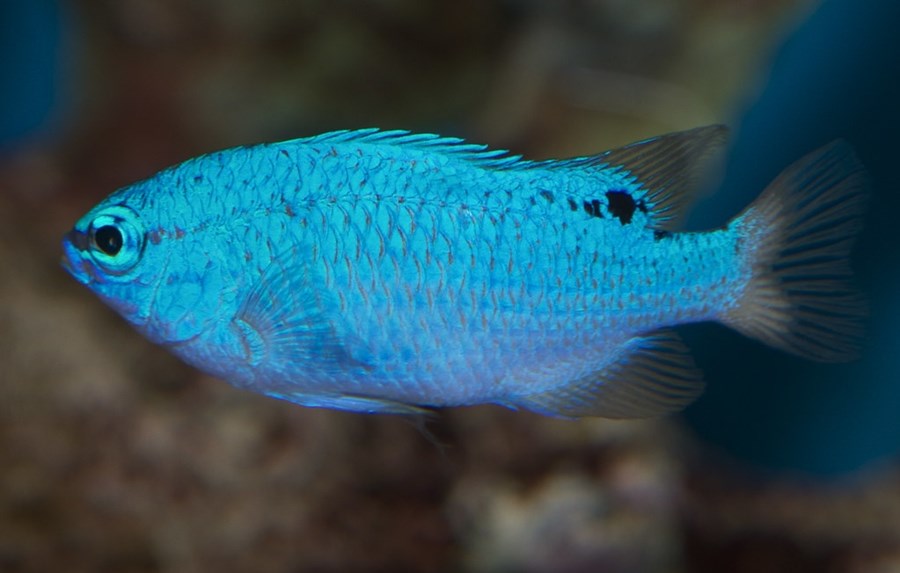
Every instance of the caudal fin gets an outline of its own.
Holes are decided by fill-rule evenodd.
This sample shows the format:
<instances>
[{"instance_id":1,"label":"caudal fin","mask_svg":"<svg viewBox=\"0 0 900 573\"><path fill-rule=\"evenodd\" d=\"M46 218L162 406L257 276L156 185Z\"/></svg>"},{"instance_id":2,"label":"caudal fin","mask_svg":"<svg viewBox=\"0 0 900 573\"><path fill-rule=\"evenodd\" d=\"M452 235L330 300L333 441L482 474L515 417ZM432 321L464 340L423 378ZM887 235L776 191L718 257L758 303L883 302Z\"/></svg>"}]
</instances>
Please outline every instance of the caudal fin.
<instances>
[{"instance_id":1,"label":"caudal fin","mask_svg":"<svg viewBox=\"0 0 900 573\"><path fill-rule=\"evenodd\" d=\"M729 225L740 227L752 268L752 276L738 305L721 317L725 323L743 333L774 347L811 359L827 362L839 362L853 359L858 355L861 345L866 308L862 297L852 286L849 256L853 242L860 229L867 196L865 170L847 143L836 141L804 157L789 167L772 182L759 198Z\"/></svg>"}]
</instances>

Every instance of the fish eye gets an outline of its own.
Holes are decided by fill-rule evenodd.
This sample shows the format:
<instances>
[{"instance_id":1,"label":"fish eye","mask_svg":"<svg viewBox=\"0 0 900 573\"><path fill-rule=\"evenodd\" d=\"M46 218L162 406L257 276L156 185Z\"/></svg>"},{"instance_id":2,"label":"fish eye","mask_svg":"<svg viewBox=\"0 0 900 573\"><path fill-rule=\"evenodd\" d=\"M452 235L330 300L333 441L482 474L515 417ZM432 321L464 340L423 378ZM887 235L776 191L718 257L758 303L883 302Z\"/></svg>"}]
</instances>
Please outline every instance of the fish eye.
<instances>
[{"instance_id":1,"label":"fish eye","mask_svg":"<svg viewBox=\"0 0 900 573\"><path fill-rule=\"evenodd\" d=\"M114 275L122 274L128 271L140 260L144 246L144 233L139 219L135 212L121 204L108 207L96 215L90 225L88 232L90 243L90 253L95 263L105 271Z\"/></svg>"},{"instance_id":2,"label":"fish eye","mask_svg":"<svg viewBox=\"0 0 900 573\"><path fill-rule=\"evenodd\" d=\"M121 250L123 239L121 232L114 225L106 225L96 230L93 236L93 240L97 247L109 256L115 256Z\"/></svg>"}]
</instances>

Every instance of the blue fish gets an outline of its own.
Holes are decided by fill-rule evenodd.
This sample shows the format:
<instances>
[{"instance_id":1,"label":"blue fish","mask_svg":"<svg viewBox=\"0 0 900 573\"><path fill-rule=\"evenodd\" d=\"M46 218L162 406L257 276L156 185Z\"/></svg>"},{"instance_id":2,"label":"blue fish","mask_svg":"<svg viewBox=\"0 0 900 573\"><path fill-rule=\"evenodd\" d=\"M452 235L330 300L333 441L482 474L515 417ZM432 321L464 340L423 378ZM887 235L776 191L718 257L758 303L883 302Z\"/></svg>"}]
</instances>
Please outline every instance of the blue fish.
<instances>
[{"instance_id":1,"label":"blue fish","mask_svg":"<svg viewBox=\"0 0 900 573\"><path fill-rule=\"evenodd\" d=\"M850 283L849 251L861 226L866 196L864 170L847 143L834 142L790 165L748 208L722 228L703 232L675 231L705 158L724 143L725 127L713 126L665 135L595 155L564 160L532 161L453 138L374 129L332 132L309 138L230 149L194 158L113 193L79 220L64 239L64 267L152 341L163 345L193 366L242 388L306 406L365 412L414 413L428 408L489 403L561 417L646 418L682 409L702 392L702 376L672 326L714 320L767 344L818 361L845 361L859 354L865 305Z\"/></svg>"}]
</instances>

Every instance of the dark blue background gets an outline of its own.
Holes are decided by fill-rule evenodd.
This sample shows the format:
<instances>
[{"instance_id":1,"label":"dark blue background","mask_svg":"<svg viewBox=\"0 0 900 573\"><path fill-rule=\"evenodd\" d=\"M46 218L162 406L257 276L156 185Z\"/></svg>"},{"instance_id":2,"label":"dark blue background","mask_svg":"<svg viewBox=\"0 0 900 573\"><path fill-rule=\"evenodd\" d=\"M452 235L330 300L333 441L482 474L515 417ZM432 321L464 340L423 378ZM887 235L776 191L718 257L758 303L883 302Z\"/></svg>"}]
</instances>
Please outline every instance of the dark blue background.
<instances>
[{"instance_id":1,"label":"dark blue background","mask_svg":"<svg viewBox=\"0 0 900 573\"><path fill-rule=\"evenodd\" d=\"M0 4L0 78L4 78L0 98L0 151L31 133L45 127L52 116L61 95L60 67L62 27L60 8L53 0L6 0Z\"/></svg>"},{"instance_id":2,"label":"dark blue background","mask_svg":"<svg viewBox=\"0 0 900 573\"><path fill-rule=\"evenodd\" d=\"M897 40L900 21L900 3L889 1L826 0L783 45L773 62L761 96L735 123L735 134L723 185L713 199L698 206L691 217L691 227L717 226L741 210L789 163L835 138L849 139L870 171L873 193L865 229L855 251L854 266L871 305L869 344L861 361L835 365L815 364L768 349L717 326L704 325L688 328L685 334L709 380L708 392L685 414L699 435L737 456L765 466L831 474L852 470L896 452L900 446L900 234L900 190L898 134L900 130L900 44Z\"/></svg>"}]
</instances>

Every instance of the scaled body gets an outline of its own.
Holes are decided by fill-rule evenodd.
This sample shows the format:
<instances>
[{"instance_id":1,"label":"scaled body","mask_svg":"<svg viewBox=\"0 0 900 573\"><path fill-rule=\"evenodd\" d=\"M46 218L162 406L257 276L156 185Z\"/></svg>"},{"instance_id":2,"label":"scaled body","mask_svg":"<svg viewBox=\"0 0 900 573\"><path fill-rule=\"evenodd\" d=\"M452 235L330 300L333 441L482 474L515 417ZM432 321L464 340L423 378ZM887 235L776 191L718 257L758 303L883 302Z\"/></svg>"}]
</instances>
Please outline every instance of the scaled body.
<instances>
[{"instance_id":1,"label":"scaled body","mask_svg":"<svg viewBox=\"0 0 900 573\"><path fill-rule=\"evenodd\" d=\"M244 388L307 405L359 411L411 412L420 407L493 403L555 415L645 416L678 409L698 395L703 385L682 343L665 326L717 319L774 345L819 359L842 359L852 353L852 338L858 334L860 304L846 285L846 256L862 210L861 169L845 146L833 146L807 158L726 228L702 233L676 233L670 228L687 199L697 160L722 141L722 128L711 127L665 136L595 156L564 161L529 162L450 139L372 130L334 133L301 140L232 149L196 158L113 194L79 221L65 241L68 268L144 333L202 369ZM790 292L791 281L824 286L830 289L829 299ZM775 265L789 248L794 265L787 276ZM818 237L796 239L789 231L805 223ZM812 327L798 321L800 308L813 308Z\"/></svg>"}]
</instances>

